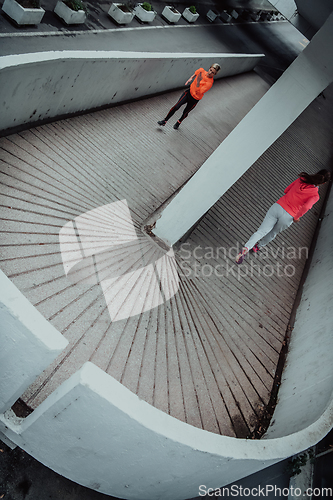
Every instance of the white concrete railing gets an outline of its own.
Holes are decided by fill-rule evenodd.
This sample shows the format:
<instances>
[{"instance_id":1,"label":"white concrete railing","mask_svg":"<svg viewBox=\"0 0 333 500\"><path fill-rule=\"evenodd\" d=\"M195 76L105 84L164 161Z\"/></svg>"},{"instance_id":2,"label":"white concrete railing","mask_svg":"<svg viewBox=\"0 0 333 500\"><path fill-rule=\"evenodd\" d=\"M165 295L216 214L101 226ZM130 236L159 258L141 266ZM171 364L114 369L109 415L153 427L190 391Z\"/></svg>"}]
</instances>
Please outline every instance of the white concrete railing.
<instances>
[{"instance_id":1,"label":"white concrete railing","mask_svg":"<svg viewBox=\"0 0 333 500\"><path fill-rule=\"evenodd\" d=\"M333 325L328 313L333 307L332 283L333 279L331 220L333 216L333 196L331 196L321 228L312 264L296 319L293 338L272 424L263 440L257 441L220 436L188 425L160 411L142 400L93 364L88 363L54 392L27 419L17 419L11 410L0 416L0 429L5 436L52 469L78 483L98 491L129 500L180 500L196 496L208 488L217 488L253 473L285 458L300 452L315 444L327 434L333 425L332 374L331 354L333 345Z\"/></svg>"},{"instance_id":2,"label":"white concrete railing","mask_svg":"<svg viewBox=\"0 0 333 500\"><path fill-rule=\"evenodd\" d=\"M217 78L234 75L252 70L264 54L196 54L154 53L98 51L55 51L28 54L14 55L0 57L0 84L1 92L0 115L0 132L17 126L84 111L139 98L176 88L183 87L184 83L193 72L201 66L207 69L210 64L217 62L222 66Z\"/></svg>"},{"instance_id":3,"label":"white concrete railing","mask_svg":"<svg viewBox=\"0 0 333 500\"><path fill-rule=\"evenodd\" d=\"M32 305L5 275L0 270L0 403L0 412L7 410L21 395L25 390L36 378L56 357L66 346L68 342Z\"/></svg>"}]
</instances>

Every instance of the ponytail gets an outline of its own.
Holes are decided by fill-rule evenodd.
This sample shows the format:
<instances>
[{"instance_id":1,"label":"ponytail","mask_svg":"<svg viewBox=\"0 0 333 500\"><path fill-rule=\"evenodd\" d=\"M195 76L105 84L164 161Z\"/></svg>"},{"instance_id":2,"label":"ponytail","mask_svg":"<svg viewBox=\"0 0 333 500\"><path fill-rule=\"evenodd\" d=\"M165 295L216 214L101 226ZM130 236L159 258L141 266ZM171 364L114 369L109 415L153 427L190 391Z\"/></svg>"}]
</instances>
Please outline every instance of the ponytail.
<instances>
[{"instance_id":1,"label":"ponytail","mask_svg":"<svg viewBox=\"0 0 333 500\"><path fill-rule=\"evenodd\" d=\"M305 172L301 172L299 175L301 182L305 184L316 185L324 184L326 182L330 180L331 176L331 174L329 170L323 169L321 170L315 174L309 174Z\"/></svg>"}]
</instances>

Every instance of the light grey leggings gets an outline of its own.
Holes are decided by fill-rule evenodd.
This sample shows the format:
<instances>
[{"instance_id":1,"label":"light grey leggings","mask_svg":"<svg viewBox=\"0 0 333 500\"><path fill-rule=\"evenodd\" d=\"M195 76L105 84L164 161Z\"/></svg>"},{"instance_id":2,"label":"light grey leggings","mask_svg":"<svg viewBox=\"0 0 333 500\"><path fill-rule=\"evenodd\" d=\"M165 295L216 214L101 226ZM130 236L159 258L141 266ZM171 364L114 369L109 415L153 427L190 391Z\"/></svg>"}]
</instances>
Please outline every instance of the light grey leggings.
<instances>
[{"instance_id":1,"label":"light grey leggings","mask_svg":"<svg viewBox=\"0 0 333 500\"><path fill-rule=\"evenodd\" d=\"M253 248L256 243L258 242L260 248L266 245L275 238L277 234L286 229L291 225L293 221L293 217L277 203L274 203L267 212L265 217L261 225L257 231L253 234L245 245L249 250Z\"/></svg>"}]
</instances>

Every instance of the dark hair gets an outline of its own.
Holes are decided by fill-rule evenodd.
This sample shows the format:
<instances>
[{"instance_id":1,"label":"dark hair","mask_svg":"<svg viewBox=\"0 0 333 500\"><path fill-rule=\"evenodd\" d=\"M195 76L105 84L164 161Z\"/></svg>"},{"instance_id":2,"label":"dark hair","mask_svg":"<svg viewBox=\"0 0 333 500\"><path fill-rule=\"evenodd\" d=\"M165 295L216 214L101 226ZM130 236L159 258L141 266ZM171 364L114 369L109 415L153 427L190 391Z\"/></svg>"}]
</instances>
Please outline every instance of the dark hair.
<instances>
[{"instance_id":1,"label":"dark hair","mask_svg":"<svg viewBox=\"0 0 333 500\"><path fill-rule=\"evenodd\" d=\"M300 181L306 184L308 184L319 185L329 181L331 177L331 173L329 170L323 169L321 170L315 174L309 174L305 172L301 172L299 175Z\"/></svg>"}]
</instances>

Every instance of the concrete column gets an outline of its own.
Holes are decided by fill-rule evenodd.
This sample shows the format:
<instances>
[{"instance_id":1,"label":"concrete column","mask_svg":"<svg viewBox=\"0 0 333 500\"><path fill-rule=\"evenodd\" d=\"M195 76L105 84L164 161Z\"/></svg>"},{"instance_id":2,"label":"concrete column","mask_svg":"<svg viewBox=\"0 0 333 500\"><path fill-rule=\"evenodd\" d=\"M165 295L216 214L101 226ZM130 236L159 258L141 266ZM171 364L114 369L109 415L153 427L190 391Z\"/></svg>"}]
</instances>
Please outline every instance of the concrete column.
<instances>
[{"instance_id":1,"label":"concrete column","mask_svg":"<svg viewBox=\"0 0 333 500\"><path fill-rule=\"evenodd\" d=\"M170 246L177 242L216 202L246 171L262 154L291 124L304 110L333 80L333 13L324 24L309 44L278 80L221 144L183 188L166 207L157 221L153 233Z\"/></svg>"},{"instance_id":2,"label":"concrete column","mask_svg":"<svg viewBox=\"0 0 333 500\"><path fill-rule=\"evenodd\" d=\"M1 347L0 354L0 413L5 412L22 394L26 389L37 377L63 350L67 346L68 342L37 310L4 274L0 270L0 343Z\"/></svg>"}]
</instances>

